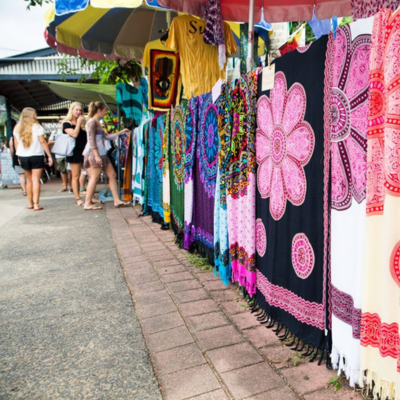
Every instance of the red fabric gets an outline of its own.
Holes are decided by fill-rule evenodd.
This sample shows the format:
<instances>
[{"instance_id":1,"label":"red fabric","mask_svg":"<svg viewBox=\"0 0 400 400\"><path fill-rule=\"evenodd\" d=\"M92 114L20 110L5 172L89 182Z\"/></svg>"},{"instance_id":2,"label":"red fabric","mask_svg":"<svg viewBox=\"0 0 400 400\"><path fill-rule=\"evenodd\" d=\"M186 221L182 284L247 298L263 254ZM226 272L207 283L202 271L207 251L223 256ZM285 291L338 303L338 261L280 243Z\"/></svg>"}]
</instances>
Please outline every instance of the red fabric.
<instances>
[{"instance_id":1,"label":"red fabric","mask_svg":"<svg viewBox=\"0 0 400 400\"><path fill-rule=\"evenodd\" d=\"M261 20L261 7L264 2L264 13L265 17L268 22L305 21L311 20L313 13L313 1L309 0L255 0L254 21L257 22ZM338 17L351 15L352 11L351 7L350 0L315 0L317 18L321 19L327 19L336 16ZM249 0L220 0L223 18L224 20L242 22L248 22L249 14ZM157 0L160 5L182 12L203 17L205 0Z\"/></svg>"}]
</instances>

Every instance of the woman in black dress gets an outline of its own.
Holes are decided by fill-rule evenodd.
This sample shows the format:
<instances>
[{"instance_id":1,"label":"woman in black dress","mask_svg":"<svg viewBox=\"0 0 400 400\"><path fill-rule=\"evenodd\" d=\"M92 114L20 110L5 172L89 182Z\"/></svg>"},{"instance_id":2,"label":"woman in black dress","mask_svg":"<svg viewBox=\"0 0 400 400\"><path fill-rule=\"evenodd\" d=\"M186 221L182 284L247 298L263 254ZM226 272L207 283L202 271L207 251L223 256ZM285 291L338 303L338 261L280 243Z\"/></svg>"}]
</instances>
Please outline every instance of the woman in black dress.
<instances>
[{"instance_id":1,"label":"woman in black dress","mask_svg":"<svg viewBox=\"0 0 400 400\"><path fill-rule=\"evenodd\" d=\"M70 107L68 114L64 120L62 126L63 133L67 134L76 139L75 147L72 156L67 157L67 161L70 165L71 173L71 187L75 196L76 204L80 206L84 204L80 196L79 179L83 162L83 152L87 142L87 134L85 130L85 122L83 114L83 107L81 103L77 102L73 102Z\"/></svg>"}]
</instances>

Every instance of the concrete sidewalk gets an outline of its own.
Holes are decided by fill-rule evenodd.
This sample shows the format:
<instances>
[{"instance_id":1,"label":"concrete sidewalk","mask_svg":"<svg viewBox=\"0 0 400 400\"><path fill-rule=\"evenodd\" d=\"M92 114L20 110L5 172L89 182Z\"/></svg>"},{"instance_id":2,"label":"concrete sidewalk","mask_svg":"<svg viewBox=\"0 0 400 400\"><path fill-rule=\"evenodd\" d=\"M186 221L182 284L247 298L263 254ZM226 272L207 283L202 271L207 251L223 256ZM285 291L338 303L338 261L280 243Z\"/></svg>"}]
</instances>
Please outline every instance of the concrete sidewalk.
<instances>
[{"instance_id":1,"label":"concrete sidewalk","mask_svg":"<svg viewBox=\"0 0 400 400\"><path fill-rule=\"evenodd\" d=\"M203 400L242 399L252 400L277 399L281 400L304 399L310 400L361 399L361 394L349 388L345 380L341 378L335 392L329 382L337 374L303 358L281 343L272 331L260 325L255 316L249 312L235 285L226 286L211 272L195 267L188 259L188 253L175 245L172 231L160 231L160 225L151 222L151 217L138 217L141 212L140 208L118 209L107 207L106 212L122 266L134 303L161 389L164 398L168 400L194 399Z\"/></svg>"},{"instance_id":2,"label":"concrete sidewalk","mask_svg":"<svg viewBox=\"0 0 400 400\"><path fill-rule=\"evenodd\" d=\"M162 399L141 331L118 259L105 214L101 212L92 214L75 205L73 195L66 193L58 193L59 181L44 184L41 200L44 211L38 212L26 209L27 201L19 189L0 189L0 399L80 399L84 398L103 399Z\"/></svg>"}]
</instances>

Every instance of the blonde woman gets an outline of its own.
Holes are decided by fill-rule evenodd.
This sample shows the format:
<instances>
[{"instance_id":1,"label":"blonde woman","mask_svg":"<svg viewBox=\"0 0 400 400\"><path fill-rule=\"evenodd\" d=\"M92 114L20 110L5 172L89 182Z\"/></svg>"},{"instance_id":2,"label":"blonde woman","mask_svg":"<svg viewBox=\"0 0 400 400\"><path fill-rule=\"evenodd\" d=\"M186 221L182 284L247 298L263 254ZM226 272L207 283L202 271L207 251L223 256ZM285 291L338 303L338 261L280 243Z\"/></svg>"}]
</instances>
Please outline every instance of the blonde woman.
<instances>
[{"instance_id":1,"label":"blonde woman","mask_svg":"<svg viewBox=\"0 0 400 400\"><path fill-rule=\"evenodd\" d=\"M15 150L22 168L26 177L26 190L28 201L28 209L33 209L37 211L43 210L39 203L40 195L40 181L44 167L44 151L47 155L49 160L49 167L53 163L50 151L47 143L44 137L44 128L38 123L36 111L32 108L23 108L18 124L14 127L15 146Z\"/></svg>"},{"instance_id":2,"label":"blonde woman","mask_svg":"<svg viewBox=\"0 0 400 400\"><path fill-rule=\"evenodd\" d=\"M86 129L88 136L88 141L84 153L84 167L88 172L89 180L86 191L86 197L84 207L85 210L98 210L102 208L91 202L99 179L103 170L109 179L109 186L113 196L115 207L126 207L132 203L122 201L119 196L116 179L116 173L107 155L107 151L105 145L105 140L114 140L118 136L129 132L129 129L125 129L117 133L106 135L100 123L100 119L104 118L107 110L104 103L98 101L89 103L88 121L86 125Z\"/></svg>"},{"instance_id":3,"label":"blonde woman","mask_svg":"<svg viewBox=\"0 0 400 400\"><path fill-rule=\"evenodd\" d=\"M85 121L83 115L83 107L81 103L77 102L73 102L70 106L68 113L62 124L62 132L76 139L75 147L72 156L66 158L67 163L69 163L71 171L71 179L70 184L75 196L76 204L80 206L84 204L84 203L80 196L79 180L81 168L83 161L83 154L87 141L87 134L85 130Z\"/></svg>"}]
</instances>

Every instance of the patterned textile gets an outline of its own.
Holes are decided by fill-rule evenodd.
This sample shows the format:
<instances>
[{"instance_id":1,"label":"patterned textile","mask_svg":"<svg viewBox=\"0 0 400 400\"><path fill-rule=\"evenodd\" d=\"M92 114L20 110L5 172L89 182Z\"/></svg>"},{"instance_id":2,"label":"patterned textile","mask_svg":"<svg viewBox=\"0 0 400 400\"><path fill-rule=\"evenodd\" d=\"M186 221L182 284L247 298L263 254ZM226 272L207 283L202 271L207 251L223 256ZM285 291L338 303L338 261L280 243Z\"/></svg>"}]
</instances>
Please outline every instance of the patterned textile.
<instances>
[{"instance_id":1,"label":"patterned textile","mask_svg":"<svg viewBox=\"0 0 400 400\"><path fill-rule=\"evenodd\" d=\"M377 13L383 8L385 8L394 11L400 6L400 0L351 0L352 13L354 20L370 17L374 16Z\"/></svg>"},{"instance_id":2,"label":"patterned textile","mask_svg":"<svg viewBox=\"0 0 400 400\"><path fill-rule=\"evenodd\" d=\"M361 324L361 371L366 374L366 382L369 388L373 387L374 395L383 398L400 399L400 338L399 331L400 317L399 298L400 276L399 262L400 256L400 168L400 60L399 56L400 14L382 9L375 17L373 27L370 72L369 123L367 135L367 241L366 265L363 276L363 294Z\"/></svg>"},{"instance_id":3,"label":"patterned textile","mask_svg":"<svg viewBox=\"0 0 400 400\"><path fill-rule=\"evenodd\" d=\"M132 160L133 162L132 146L131 144L133 140L133 131L131 131L129 135L123 135L127 137L127 149L125 158L123 175L122 194L122 199L126 201L130 201L133 199L132 178Z\"/></svg>"},{"instance_id":4,"label":"patterned textile","mask_svg":"<svg viewBox=\"0 0 400 400\"><path fill-rule=\"evenodd\" d=\"M226 56L225 37L224 28L220 4L220 0L207 0L204 5L204 12L206 24L204 30L203 39L206 44L213 45L218 45L218 49L219 61L220 69L223 70L226 62Z\"/></svg>"},{"instance_id":5,"label":"patterned textile","mask_svg":"<svg viewBox=\"0 0 400 400\"><path fill-rule=\"evenodd\" d=\"M169 112L159 117L160 121L157 128L162 129L162 144L163 166L163 199L164 221L166 223L170 223L171 219L170 216L171 212L170 205L170 171L169 152L170 120L170 116Z\"/></svg>"},{"instance_id":6,"label":"patterned textile","mask_svg":"<svg viewBox=\"0 0 400 400\"><path fill-rule=\"evenodd\" d=\"M240 74L246 74L247 70L247 64L248 42L248 23L240 24ZM254 38L253 55L254 65L257 65L258 59L258 51L259 35L255 33Z\"/></svg>"},{"instance_id":7,"label":"patterned textile","mask_svg":"<svg viewBox=\"0 0 400 400\"><path fill-rule=\"evenodd\" d=\"M171 203L171 218L172 226L176 234L183 236L184 226L184 176L185 134L185 126L184 122L185 114L185 109L183 106L179 106L174 109L172 116L169 154L170 158L170 181Z\"/></svg>"},{"instance_id":8,"label":"patterned textile","mask_svg":"<svg viewBox=\"0 0 400 400\"><path fill-rule=\"evenodd\" d=\"M221 184L226 184L227 200L227 208L230 256L232 269L232 281L237 282L246 289L250 296L254 295L256 291L255 246L255 188L256 184L255 171L256 164L255 157L255 138L258 71L253 71L247 75L243 75L231 88L229 92L230 100L224 138L220 141L227 140L230 144L222 151L229 152L225 177L221 177Z\"/></svg>"},{"instance_id":9,"label":"patterned textile","mask_svg":"<svg viewBox=\"0 0 400 400\"><path fill-rule=\"evenodd\" d=\"M193 240L191 232L193 217L193 203L194 185L193 181L194 177L194 173L195 153L197 137L198 113L198 98L196 97L190 99L187 105L187 108L185 116L185 132L186 140L184 166L184 186L185 198L184 205L185 203L184 212L184 229L185 233L184 240L184 248L188 250Z\"/></svg>"},{"instance_id":10,"label":"patterned textile","mask_svg":"<svg viewBox=\"0 0 400 400\"><path fill-rule=\"evenodd\" d=\"M148 165L148 207L151 208L153 219L157 221L163 218L163 185L162 181L163 175L163 158L162 149L163 119L158 116L156 116L152 119L149 131L149 142Z\"/></svg>"},{"instance_id":11,"label":"patterned textile","mask_svg":"<svg viewBox=\"0 0 400 400\"><path fill-rule=\"evenodd\" d=\"M294 337L320 349L325 349L326 308L325 303L326 290L329 216L328 203L329 162L330 151L329 130L330 113L329 94L330 82L325 80L325 67L328 37L324 36L313 44L305 51L294 51L275 61L276 71L274 89L263 94L258 101L257 119L258 125L256 138L257 178L256 246L257 252L257 300L273 321L283 325Z\"/></svg>"},{"instance_id":12,"label":"patterned textile","mask_svg":"<svg viewBox=\"0 0 400 400\"><path fill-rule=\"evenodd\" d=\"M219 139L218 124L218 108L212 101L212 94L208 93L198 97L198 116L197 135L193 168L193 211L192 222L190 230L189 243L195 241L198 248L203 254L213 260L214 241L213 235L214 225L214 213L215 193L218 163L218 143Z\"/></svg>"},{"instance_id":13,"label":"patterned textile","mask_svg":"<svg viewBox=\"0 0 400 400\"><path fill-rule=\"evenodd\" d=\"M226 197L226 180L227 164L230 158L230 131L225 129L229 121L230 99L230 95L231 83L229 82L222 86L219 101L219 118L218 122L219 136L219 148L218 171L216 183L216 189L214 215L214 266L215 264L214 275L218 273L222 281L227 285L231 276L231 267L229 251L228 224L228 219Z\"/></svg>"},{"instance_id":14,"label":"patterned textile","mask_svg":"<svg viewBox=\"0 0 400 400\"><path fill-rule=\"evenodd\" d=\"M331 134L331 268L330 295L332 317L332 360L334 368L344 371L352 386L359 383L360 359L360 336L362 285L361 278L365 260L365 208L366 188L368 107L370 46L372 27L372 18L343 26L337 30L336 39L330 36L329 45L333 47L332 57L327 61L331 64L327 71L333 72L330 102L332 119Z\"/></svg>"}]
</instances>

